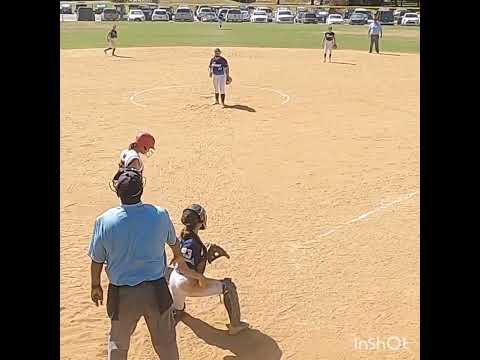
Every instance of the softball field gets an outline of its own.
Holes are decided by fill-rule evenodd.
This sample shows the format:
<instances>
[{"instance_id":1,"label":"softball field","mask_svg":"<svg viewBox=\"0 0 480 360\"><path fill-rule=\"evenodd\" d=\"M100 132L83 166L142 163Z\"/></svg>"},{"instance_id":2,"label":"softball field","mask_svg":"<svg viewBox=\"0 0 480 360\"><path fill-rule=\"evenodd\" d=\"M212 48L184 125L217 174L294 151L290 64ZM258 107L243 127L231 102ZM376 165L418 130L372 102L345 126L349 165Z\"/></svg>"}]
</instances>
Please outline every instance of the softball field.
<instances>
[{"instance_id":1,"label":"softball field","mask_svg":"<svg viewBox=\"0 0 480 360\"><path fill-rule=\"evenodd\" d=\"M117 168L118 156L140 130L149 130L157 139L157 152L145 161L146 187L143 200L166 207L179 230L181 209L193 202L202 204L208 212L209 226L201 238L222 245L231 255L230 261L224 258L207 267L207 277L232 277L238 286L243 317L253 328L233 337L226 335L227 315L218 297L187 300L187 311L191 316L176 326L181 359L298 360L419 359L419 339L419 123L419 55L403 53L376 55L350 50L335 50L332 64L322 64L321 49L222 48L223 55L229 60L233 82L227 89L228 108L213 106L213 92L207 69L213 48L192 47L134 48L118 49L118 57L104 56L102 49L61 50L61 356L62 360L105 359L109 322L104 305L97 308L90 300L89 259L86 254L96 216L119 203L107 185ZM149 360L156 357L143 319L132 339L129 358ZM108 281L103 273L104 292Z\"/></svg>"}]
</instances>

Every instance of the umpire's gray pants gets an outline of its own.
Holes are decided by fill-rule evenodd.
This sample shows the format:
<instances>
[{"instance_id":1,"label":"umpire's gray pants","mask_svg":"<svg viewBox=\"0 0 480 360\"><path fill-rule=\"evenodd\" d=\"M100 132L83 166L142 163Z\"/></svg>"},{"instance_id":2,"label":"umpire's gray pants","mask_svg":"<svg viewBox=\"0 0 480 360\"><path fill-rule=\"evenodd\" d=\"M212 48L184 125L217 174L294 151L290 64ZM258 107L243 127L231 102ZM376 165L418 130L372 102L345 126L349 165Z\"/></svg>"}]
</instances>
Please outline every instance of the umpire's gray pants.
<instances>
[{"instance_id":1,"label":"umpire's gray pants","mask_svg":"<svg viewBox=\"0 0 480 360\"><path fill-rule=\"evenodd\" d=\"M370 38L370 46L369 51L371 54L373 45L375 45L375 49L378 54L379 52L379 35L371 35Z\"/></svg>"},{"instance_id":2,"label":"umpire's gray pants","mask_svg":"<svg viewBox=\"0 0 480 360\"><path fill-rule=\"evenodd\" d=\"M179 355L176 340L175 322L173 316L173 307L161 314L159 313L155 290L154 286L151 283L145 282L133 287L124 286L119 289L119 309L118 320L111 320L111 329L108 341L108 360L126 360L128 353L130 342L130 338L133 333L140 318L144 317L149 331L154 349L158 356L163 360L179 360Z\"/></svg>"}]
</instances>

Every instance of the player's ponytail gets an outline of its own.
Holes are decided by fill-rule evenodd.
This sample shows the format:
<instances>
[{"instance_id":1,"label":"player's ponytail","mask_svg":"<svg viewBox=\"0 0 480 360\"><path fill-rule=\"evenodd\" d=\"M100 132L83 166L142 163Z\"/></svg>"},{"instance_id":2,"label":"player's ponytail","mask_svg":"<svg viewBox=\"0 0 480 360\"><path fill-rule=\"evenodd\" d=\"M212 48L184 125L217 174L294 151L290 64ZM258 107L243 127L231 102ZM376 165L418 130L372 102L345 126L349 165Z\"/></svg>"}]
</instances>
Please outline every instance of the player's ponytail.
<instances>
[{"instance_id":1,"label":"player's ponytail","mask_svg":"<svg viewBox=\"0 0 480 360\"><path fill-rule=\"evenodd\" d=\"M138 143L134 142L130 144L128 148L130 150L134 150L136 148L137 144Z\"/></svg>"}]
</instances>

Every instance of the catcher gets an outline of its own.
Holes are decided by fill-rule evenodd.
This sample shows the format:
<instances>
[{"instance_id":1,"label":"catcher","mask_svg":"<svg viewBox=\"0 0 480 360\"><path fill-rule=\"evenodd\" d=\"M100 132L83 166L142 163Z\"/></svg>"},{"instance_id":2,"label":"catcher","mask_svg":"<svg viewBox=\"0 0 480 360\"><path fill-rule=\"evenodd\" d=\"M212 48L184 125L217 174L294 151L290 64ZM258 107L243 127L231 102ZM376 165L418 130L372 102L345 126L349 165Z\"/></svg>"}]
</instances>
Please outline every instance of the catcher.
<instances>
[{"instance_id":1,"label":"catcher","mask_svg":"<svg viewBox=\"0 0 480 360\"><path fill-rule=\"evenodd\" d=\"M188 297L203 297L219 295L223 295L223 301L231 323L227 325L230 335L234 335L250 326L246 323L241 321L241 316L238 295L235 285L229 277L222 280L218 280L206 278L203 274L205 270L207 262L211 263L220 257L224 256L230 258L226 251L217 245L211 244L207 247L203 243L198 235L198 231L206 229L207 223L207 215L205 210L201 205L193 204L188 208L184 209L181 220L185 226L180 235L180 245L182 254L187 265L195 274L193 277L191 273L187 275L182 274L178 268L172 269L170 275L167 277L174 304L175 316L178 321L183 316L185 308L185 299Z\"/></svg>"},{"instance_id":2,"label":"catcher","mask_svg":"<svg viewBox=\"0 0 480 360\"><path fill-rule=\"evenodd\" d=\"M221 51L218 47L214 51L214 57L210 60L209 69L209 76L212 77L213 75L213 82L215 94L215 105L219 103L219 94L220 96L222 105L225 107L225 85L229 85L232 81L232 79L229 75L229 66L227 60L221 56Z\"/></svg>"},{"instance_id":3,"label":"catcher","mask_svg":"<svg viewBox=\"0 0 480 360\"><path fill-rule=\"evenodd\" d=\"M331 62L332 53L332 49L336 49L337 47L336 41L335 34L332 30L332 26L328 26L328 31L324 33L323 41L322 42L322 46L324 49L324 58L323 62L325 63L326 61L327 51L329 54L329 62Z\"/></svg>"}]
</instances>

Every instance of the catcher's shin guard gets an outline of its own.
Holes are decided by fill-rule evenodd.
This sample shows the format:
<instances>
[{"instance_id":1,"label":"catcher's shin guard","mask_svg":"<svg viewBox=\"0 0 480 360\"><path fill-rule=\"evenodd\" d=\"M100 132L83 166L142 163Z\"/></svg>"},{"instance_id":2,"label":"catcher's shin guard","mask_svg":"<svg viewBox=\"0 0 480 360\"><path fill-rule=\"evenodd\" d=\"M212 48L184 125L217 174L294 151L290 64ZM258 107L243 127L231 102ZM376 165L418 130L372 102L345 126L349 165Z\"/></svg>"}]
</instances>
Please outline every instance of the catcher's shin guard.
<instances>
[{"instance_id":1,"label":"catcher's shin guard","mask_svg":"<svg viewBox=\"0 0 480 360\"><path fill-rule=\"evenodd\" d=\"M230 323L232 326L236 326L240 324L241 315L238 295L235 284L231 280L230 278L225 278L223 281L223 288L224 304L229 316Z\"/></svg>"}]
</instances>

